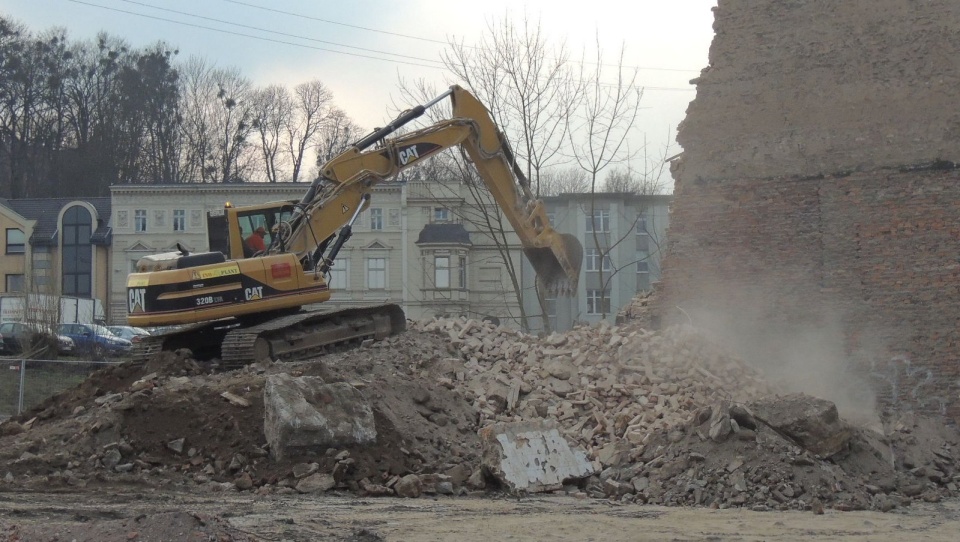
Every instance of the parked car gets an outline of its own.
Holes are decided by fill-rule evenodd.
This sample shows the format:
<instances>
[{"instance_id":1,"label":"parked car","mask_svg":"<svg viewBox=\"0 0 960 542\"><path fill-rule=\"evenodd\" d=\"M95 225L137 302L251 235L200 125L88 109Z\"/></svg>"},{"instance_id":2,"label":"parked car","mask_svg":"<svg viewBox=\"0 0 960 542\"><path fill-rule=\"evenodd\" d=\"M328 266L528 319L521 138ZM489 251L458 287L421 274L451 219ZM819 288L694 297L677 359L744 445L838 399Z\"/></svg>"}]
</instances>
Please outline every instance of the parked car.
<instances>
[{"instance_id":1,"label":"parked car","mask_svg":"<svg viewBox=\"0 0 960 542\"><path fill-rule=\"evenodd\" d=\"M117 336L135 343L140 341L142 337L150 335L150 332L142 328L130 326L108 326L108 329Z\"/></svg>"},{"instance_id":2,"label":"parked car","mask_svg":"<svg viewBox=\"0 0 960 542\"><path fill-rule=\"evenodd\" d=\"M76 346L71 338L56 333L48 327L37 324L16 322L7 322L0 325L0 348L4 353L17 354L33 350L41 343L56 344L57 352L61 354L70 354Z\"/></svg>"},{"instance_id":3,"label":"parked car","mask_svg":"<svg viewBox=\"0 0 960 542\"><path fill-rule=\"evenodd\" d=\"M60 324L57 332L74 340L76 352L89 355L97 359L101 359L107 356L118 356L128 353L132 347L132 342L114 335L107 327L96 324Z\"/></svg>"}]
</instances>

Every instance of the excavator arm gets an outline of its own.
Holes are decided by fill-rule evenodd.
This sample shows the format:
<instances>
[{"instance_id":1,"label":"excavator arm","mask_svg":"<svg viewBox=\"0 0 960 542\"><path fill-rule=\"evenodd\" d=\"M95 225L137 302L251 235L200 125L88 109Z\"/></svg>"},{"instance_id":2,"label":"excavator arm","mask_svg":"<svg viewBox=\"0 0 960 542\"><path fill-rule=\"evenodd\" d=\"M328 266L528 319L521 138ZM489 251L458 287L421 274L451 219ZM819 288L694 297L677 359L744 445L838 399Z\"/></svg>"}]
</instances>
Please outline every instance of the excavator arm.
<instances>
[{"instance_id":1,"label":"excavator arm","mask_svg":"<svg viewBox=\"0 0 960 542\"><path fill-rule=\"evenodd\" d=\"M515 232L542 285L550 291L567 292L576 288L582 257L582 247L576 237L558 232L550 225L542 202L534 198L526 179L515 165L510 147L492 120L486 108L468 91L457 85L427 104L405 112L388 126L375 131L323 166L319 177L280 227L267 252L295 252L305 267L327 272L340 248L349 237L358 214L367 206L372 188L377 184L395 177L402 171L441 151L459 146L469 158ZM390 139L385 138L448 96L452 99L452 118ZM339 235L331 245L327 243L339 229Z\"/></svg>"}]
</instances>

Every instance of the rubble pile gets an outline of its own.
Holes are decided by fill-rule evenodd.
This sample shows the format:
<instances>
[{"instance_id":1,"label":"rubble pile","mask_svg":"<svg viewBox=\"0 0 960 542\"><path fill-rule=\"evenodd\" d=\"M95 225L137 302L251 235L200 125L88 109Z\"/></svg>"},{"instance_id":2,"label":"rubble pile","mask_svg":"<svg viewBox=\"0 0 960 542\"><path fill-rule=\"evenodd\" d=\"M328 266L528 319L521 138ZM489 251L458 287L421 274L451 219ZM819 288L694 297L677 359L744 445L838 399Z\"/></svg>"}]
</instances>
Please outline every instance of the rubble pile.
<instances>
[{"instance_id":1,"label":"rubble pile","mask_svg":"<svg viewBox=\"0 0 960 542\"><path fill-rule=\"evenodd\" d=\"M466 388L480 416L480 423L551 419L559 421L566 437L582 445L595 458L612 453L612 445L624 439L635 456L656 432L688 423L700 408L722 401L745 402L774 392L758 371L723 353L689 327L673 327L661 332L652 332L636 326L586 326L540 338L478 320L448 319L417 323L415 327L423 332L445 334L463 361L455 360L456 371L442 382L449 387Z\"/></svg>"},{"instance_id":2,"label":"rubble pile","mask_svg":"<svg viewBox=\"0 0 960 542\"><path fill-rule=\"evenodd\" d=\"M603 324L537 337L477 319L439 319L410 323L406 333L302 362L263 363L221 372L215 362L197 362L186 349L139 366L127 364L100 371L85 382L0 425L0 487L17 490L65 486L78 490L118 484L200 491L245 491L272 494L348 491L370 496L460 495L480 490L563 491L577 496L656 504L767 509L894 509L919 499L932 502L957 495L960 479L960 442L955 428L939 420L900 413L883 435L844 423L831 402L803 395L781 395L760 373L719 349L689 326L653 332L631 319L619 325ZM310 413L311 431L293 430L303 413ZM576 476L551 479L553 464ZM535 476L523 467L529 462L549 467ZM336 404L337 410L312 410L314 402Z\"/></svg>"},{"instance_id":3,"label":"rubble pile","mask_svg":"<svg viewBox=\"0 0 960 542\"><path fill-rule=\"evenodd\" d=\"M477 320L445 319L415 323L414 328L446 337L459 357L448 361L457 370L437 377L445 386L462 389L478 411L480 427L496 423L547 420L557 422L567 439L583 448L599 474L569 490L593 497L667 505L746 506L759 510L836 508L889 510L918 499L933 501L956 494L960 470L957 431L924 419L924 429L915 418L897 424L884 436L845 424L832 403L807 396L777 395L777 388L754 369L728 355L692 328L677 325L655 333L629 321L619 326L601 324L539 338Z\"/></svg>"},{"instance_id":4,"label":"rubble pile","mask_svg":"<svg viewBox=\"0 0 960 542\"><path fill-rule=\"evenodd\" d=\"M127 364L102 370L77 387L53 397L37 407L0 425L0 486L31 489L62 486L93 487L116 483L215 491L253 490L265 493L311 493L338 489L378 495L400 493L402 477L415 473L435 482L420 491L460 489L479 466L479 448L475 412L460 395L423 377L418 368L450 355L442 339L409 333L377 343L303 362L255 364L238 370L218 373L214 363L196 362L185 349L140 367ZM376 443L325 448L290 457L272 458L265 429L265 388L270 375L303 377L350 387L368 397L377 431Z\"/></svg>"},{"instance_id":5,"label":"rubble pile","mask_svg":"<svg viewBox=\"0 0 960 542\"><path fill-rule=\"evenodd\" d=\"M749 507L755 510L790 509L821 511L826 507L842 510L869 509L887 511L909 505L915 500L934 502L957 496L960 483L960 444L956 430L934 420L905 416L885 435L839 423L818 425L817 430L824 438L816 441L824 454L818 454L805 447L804 434L785 425L770 424L751 414L751 408L761 409L769 399L748 406L723 404L702 411L689 425L657 435L637 461L611 465L590 483L593 494L618 495L625 500L670 505L698 505L718 508ZM794 394L784 400L808 406L829 402ZM809 427L817 426L817 416L808 417ZM729 424L723 431L716 430L725 418Z\"/></svg>"},{"instance_id":6,"label":"rubble pile","mask_svg":"<svg viewBox=\"0 0 960 542\"><path fill-rule=\"evenodd\" d=\"M615 318L615 322L619 325L624 324L629 324L647 329L654 329L660 326L654 325L656 319L654 316L654 290L639 292L630 302L619 310Z\"/></svg>"}]
</instances>

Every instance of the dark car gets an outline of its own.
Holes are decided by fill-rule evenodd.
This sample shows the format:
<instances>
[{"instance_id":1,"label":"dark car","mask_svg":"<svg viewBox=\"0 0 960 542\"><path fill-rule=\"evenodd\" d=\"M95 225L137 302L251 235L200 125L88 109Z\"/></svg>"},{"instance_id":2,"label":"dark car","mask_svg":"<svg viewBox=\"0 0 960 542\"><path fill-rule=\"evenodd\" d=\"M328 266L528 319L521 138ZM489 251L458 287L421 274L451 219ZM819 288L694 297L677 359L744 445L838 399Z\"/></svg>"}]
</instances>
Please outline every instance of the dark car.
<instances>
[{"instance_id":1,"label":"dark car","mask_svg":"<svg viewBox=\"0 0 960 542\"><path fill-rule=\"evenodd\" d=\"M37 324L14 322L7 322L0 325L0 348L4 353L15 354L43 350L45 345L55 346L58 353L63 354L71 353L75 346L73 341L68 337L57 334L48 328Z\"/></svg>"},{"instance_id":2,"label":"dark car","mask_svg":"<svg viewBox=\"0 0 960 542\"><path fill-rule=\"evenodd\" d=\"M118 356L128 353L132 347L132 342L116 336L104 326L96 324L61 324L58 328L58 333L73 339L77 353L90 355L97 359L101 359L107 356Z\"/></svg>"}]
</instances>

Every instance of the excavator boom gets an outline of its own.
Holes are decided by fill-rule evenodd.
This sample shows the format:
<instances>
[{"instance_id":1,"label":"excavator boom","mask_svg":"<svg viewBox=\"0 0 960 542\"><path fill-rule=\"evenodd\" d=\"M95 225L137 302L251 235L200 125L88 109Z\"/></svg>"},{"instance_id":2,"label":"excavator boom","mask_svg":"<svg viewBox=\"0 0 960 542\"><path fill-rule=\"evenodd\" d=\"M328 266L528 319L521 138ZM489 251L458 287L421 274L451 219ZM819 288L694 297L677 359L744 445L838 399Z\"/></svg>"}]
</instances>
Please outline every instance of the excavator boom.
<instances>
[{"instance_id":1,"label":"excavator boom","mask_svg":"<svg viewBox=\"0 0 960 542\"><path fill-rule=\"evenodd\" d=\"M386 127L375 131L323 166L320 176L299 204L285 231L289 233L275 250L292 250L302 256L343 225L342 213L321 213L321 209L335 208L347 213L358 209L375 184L394 177L402 171L441 151L459 146L470 159L489 191L518 236L523 249L534 268L542 286L551 291L567 292L576 288L583 251L578 239L572 235L559 233L549 224L543 203L532 195L528 181L516 165L510 146L492 120L488 111L471 93L458 86L454 86L429 103L406 112ZM449 95L452 102L452 118L391 139L384 138L421 115L428 108ZM317 198L325 187L331 192L328 196ZM372 150L364 150L377 143L382 145ZM307 216L315 217L311 223Z\"/></svg>"}]
</instances>

